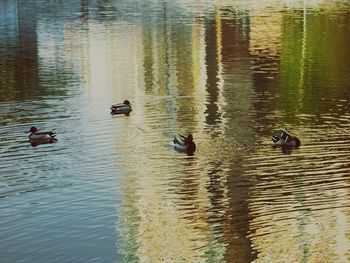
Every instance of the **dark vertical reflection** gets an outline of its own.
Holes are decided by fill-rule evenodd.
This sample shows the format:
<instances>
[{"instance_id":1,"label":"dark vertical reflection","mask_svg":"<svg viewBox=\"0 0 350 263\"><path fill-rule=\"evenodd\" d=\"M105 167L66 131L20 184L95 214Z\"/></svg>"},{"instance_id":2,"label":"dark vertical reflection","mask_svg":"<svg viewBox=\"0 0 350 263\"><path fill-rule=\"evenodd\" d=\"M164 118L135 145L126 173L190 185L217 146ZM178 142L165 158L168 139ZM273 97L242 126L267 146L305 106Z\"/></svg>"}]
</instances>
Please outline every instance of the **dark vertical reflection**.
<instances>
[{"instance_id":1,"label":"dark vertical reflection","mask_svg":"<svg viewBox=\"0 0 350 263\"><path fill-rule=\"evenodd\" d=\"M13 59L17 57L18 49L18 18L17 3L14 1L2 1L0 4L0 65L0 101L4 101L8 97L10 93L13 94L13 89L16 87L15 82L15 73L16 65Z\"/></svg>"},{"instance_id":2,"label":"dark vertical reflection","mask_svg":"<svg viewBox=\"0 0 350 263\"><path fill-rule=\"evenodd\" d=\"M205 113L206 115L206 122L208 126L214 125L220 122L220 114L218 111L218 98L219 94L218 85L219 80L218 77L219 68L218 67L219 63L217 55L218 55L217 37L217 27L215 19L216 18L206 19L205 26L205 36L206 48L205 52L206 56L206 60L207 82L206 89L208 93L208 98L206 104L207 109Z\"/></svg>"},{"instance_id":3,"label":"dark vertical reflection","mask_svg":"<svg viewBox=\"0 0 350 263\"><path fill-rule=\"evenodd\" d=\"M81 20L86 23L88 21L89 17L89 0L81 0Z\"/></svg>"},{"instance_id":4,"label":"dark vertical reflection","mask_svg":"<svg viewBox=\"0 0 350 263\"><path fill-rule=\"evenodd\" d=\"M227 241L228 247L225 254L226 262L230 262L233 258L238 263L250 262L256 259L257 254L252 245L252 242L249 236L250 234L250 224L252 217L250 214L249 204L250 189L252 185L249 176L245 175L244 170L239 164L231 167L230 175L227 180L227 188L229 192L229 204L231 209L226 213L227 219L224 225L225 233L227 236ZM237 157L236 162L239 163L244 160Z\"/></svg>"},{"instance_id":5,"label":"dark vertical reflection","mask_svg":"<svg viewBox=\"0 0 350 263\"><path fill-rule=\"evenodd\" d=\"M144 75L145 91L147 92L151 92L153 87L153 69L154 65L152 47L152 34L151 17L144 16L143 19L143 39L142 37L143 45L143 55L144 53L143 61Z\"/></svg>"},{"instance_id":6,"label":"dark vertical reflection","mask_svg":"<svg viewBox=\"0 0 350 263\"><path fill-rule=\"evenodd\" d=\"M23 1L2 1L2 8L1 12L4 17L0 20L0 39L4 39L0 51L1 56L0 67L0 101L25 98L34 94L40 92L38 72L37 35L36 29L37 15L35 3Z\"/></svg>"},{"instance_id":7,"label":"dark vertical reflection","mask_svg":"<svg viewBox=\"0 0 350 263\"><path fill-rule=\"evenodd\" d=\"M281 35L280 30L281 14L273 11L267 11L268 15L261 17L258 12L251 11L251 24L250 45L249 49L251 61L252 75L252 84L256 95L260 99L252 101L256 114L256 122L262 130L267 133L271 133L270 127L274 121L271 117L276 107L276 101L275 97L270 95L275 93L278 89L281 45Z\"/></svg>"},{"instance_id":8,"label":"dark vertical reflection","mask_svg":"<svg viewBox=\"0 0 350 263\"><path fill-rule=\"evenodd\" d=\"M251 83L251 77L249 53L249 15L245 12L233 10L224 10L220 21L221 27L222 59L222 63L225 85L223 94L228 105L226 118L230 124L225 133L232 141L237 140L241 143L247 143L254 133L250 127L251 123L251 101L250 99L252 90ZM251 184L250 177L245 174L243 166L244 158L243 159L238 151L231 153L231 157L226 186L228 193L228 201L230 209L225 211L224 233L227 238L227 249L225 255L225 262L251 262L255 257L249 235L250 223L249 196Z\"/></svg>"},{"instance_id":9,"label":"dark vertical reflection","mask_svg":"<svg viewBox=\"0 0 350 263\"><path fill-rule=\"evenodd\" d=\"M168 31L172 30L169 28L168 13L167 3L166 0L163 4L163 25L162 31L161 29L164 39L164 86L166 94L170 94L171 93L169 85L170 73L170 64L169 66L170 61L169 58L170 54L170 50L169 41L171 41L170 37L169 39L170 32Z\"/></svg>"},{"instance_id":10,"label":"dark vertical reflection","mask_svg":"<svg viewBox=\"0 0 350 263\"><path fill-rule=\"evenodd\" d=\"M39 88L38 70L37 35L36 27L37 21L37 16L36 7L35 3L29 3L26 1L20 1L18 4L18 17L19 39L19 46L18 55L16 63L18 65L16 68L16 85L21 89L21 93L26 96L34 91L35 89Z\"/></svg>"}]
</instances>

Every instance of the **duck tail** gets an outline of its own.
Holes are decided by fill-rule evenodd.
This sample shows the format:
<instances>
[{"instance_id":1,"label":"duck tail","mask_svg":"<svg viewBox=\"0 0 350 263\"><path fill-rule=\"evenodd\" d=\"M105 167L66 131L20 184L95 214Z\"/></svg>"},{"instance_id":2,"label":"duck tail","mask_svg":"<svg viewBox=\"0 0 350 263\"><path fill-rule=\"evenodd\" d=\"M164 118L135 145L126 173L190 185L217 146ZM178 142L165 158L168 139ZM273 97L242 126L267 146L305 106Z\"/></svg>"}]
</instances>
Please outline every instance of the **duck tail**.
<instances>
[{"instance_id":1,"label":"duck tail","mask_svg":"<svg viewBox=\"0 0 350 263\"><path fill-rule=\"evenodd\" d=\"M179 143L180 145L179 139L178 141L178 136L175 136L173 140L174 143Z\"/></svg>"},{"instance_id":2,"label":"duck tail","mask_svg":"<svg viewBox=\"0 0 350 263\"><path fill-rule=\"evenodd\" d=\"M50 137L55 138L56 134L57 135L54 129L49 132L48 133Z\"/></svg>"}]
</instances>

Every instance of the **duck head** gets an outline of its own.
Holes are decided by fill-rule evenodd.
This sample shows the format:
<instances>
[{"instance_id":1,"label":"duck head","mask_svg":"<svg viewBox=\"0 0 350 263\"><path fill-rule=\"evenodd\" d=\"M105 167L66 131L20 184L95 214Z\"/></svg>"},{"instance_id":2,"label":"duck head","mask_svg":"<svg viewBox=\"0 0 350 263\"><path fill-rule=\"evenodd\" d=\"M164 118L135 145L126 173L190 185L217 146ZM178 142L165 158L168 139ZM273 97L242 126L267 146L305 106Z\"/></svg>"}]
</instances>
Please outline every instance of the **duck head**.
<instances>
[{"instance_id":1,"label":"duck head","mask_svg":"<svg viewBox=\"0 0 350 263\"><path fill-rule=\"evenodd\" d=\"M192 134L189 134L187 137L186 141L189 143L193 142L193 138Z\"/></svg>"},{"instance_id":2,"label":"duck head","mask_svg":"<svg viewBox=\"0 0 350 263\"><path fill-rule=\"evenodd\" d=\"M295 146L296 148L300 147L301 143L301 142L297 137L293 137L293 138L295 142Z\"/></svg>"},{"instance_id":3,"label":"duck head","mask_svg":"<svg viewBox=\"0 0 350 263\"><path fill-rule=\"evenodd\" d=\"M129 100L124 100L123 104L130 105L130 104Z\"/></svg>"},{"instance_id":4,"label":"duck head","mask_svg":"<svg viewBox=\"0 0 350 263\"><path fill-rule=\"evenodd\" d=\"M193 137L192 134L189 134L186 139L185 141L187 146L187 154L189 155L193 155L196 150L196 145L193 141Z\"/></svg>"},{"instance_id":5,"label":"duck head","mask_svg":"<svg viewBox=\"0 0 350 263\"><path fill-rule=\"evenodd\" d=\"M37 128L33 126L33 127L30 128L29 132L34 133L37 131Z\"/></svg>"}]
</instances>

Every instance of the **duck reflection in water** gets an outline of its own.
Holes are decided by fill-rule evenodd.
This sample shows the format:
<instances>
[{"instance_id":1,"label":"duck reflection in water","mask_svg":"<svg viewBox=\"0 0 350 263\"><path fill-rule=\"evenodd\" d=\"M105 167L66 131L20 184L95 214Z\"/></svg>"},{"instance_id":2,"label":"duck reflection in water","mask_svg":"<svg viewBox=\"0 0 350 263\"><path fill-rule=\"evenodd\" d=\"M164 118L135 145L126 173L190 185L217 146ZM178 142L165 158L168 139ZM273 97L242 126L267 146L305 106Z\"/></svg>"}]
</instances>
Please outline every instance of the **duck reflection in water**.
<instances>
[{"instance_id":1,"label":"duck reflection in water","mask_svg":"<svg viewBox=\"0 0 350 263\"><path fill-rule=\"evenodd\" d=\"M57 142L56 135L57 134L53 131L55 130L44 132L42 132L38 131L36 127L31 127L30 131L29 129L30 134L29 136L29 140L32 146L35 147L41 144L48 144Z\"/></svg>"},{"instance_id":2,"label":"duck reflection in water","mask_svg":"<svg viewBox=\"0 0 350 263\"><path fill-rule=\"evenodd\" d=\"M175 150L182 152L186 152L189 155L193 155L196 150L196 144L194 143L192 134L188 134L187 136L179 134L174 137L172 144Z\"/></svg>"}]
</instances>

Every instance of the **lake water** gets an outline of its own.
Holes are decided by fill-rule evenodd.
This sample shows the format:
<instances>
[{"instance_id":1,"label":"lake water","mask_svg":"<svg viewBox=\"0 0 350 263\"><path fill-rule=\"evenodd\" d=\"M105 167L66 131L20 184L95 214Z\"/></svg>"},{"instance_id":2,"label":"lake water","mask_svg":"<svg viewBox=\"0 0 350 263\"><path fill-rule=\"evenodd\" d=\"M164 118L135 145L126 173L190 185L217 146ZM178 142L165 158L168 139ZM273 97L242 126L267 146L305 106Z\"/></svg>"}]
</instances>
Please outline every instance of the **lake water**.
<instances>
[{"instance_id":1,"label":"lake water","mask_svg":"<svg viewBox=\"0 0 350 263\"><path fill-rule=\"evenodd\" d=\"M78 1L6 0L0 3L0 262L224 262L350 262L350 3L346 0L280 1L276 0L224 1L132 1L84 0ZM299 149L284 150L272 147L271 136L277 134L282 126L301 139L302 145ZM28 140L28 131L32 125L42 130L56 129L58 143L32 147ZM192 157L176 151L169 145L176 133L192 133L198 149ZM112 116L109 112L109 105L129 99L134 109L129 116Z\"/></svg>"}]
</instances>

